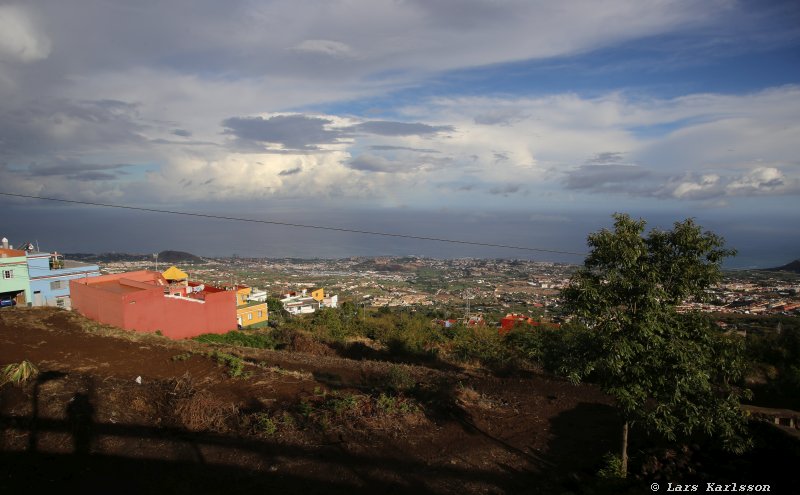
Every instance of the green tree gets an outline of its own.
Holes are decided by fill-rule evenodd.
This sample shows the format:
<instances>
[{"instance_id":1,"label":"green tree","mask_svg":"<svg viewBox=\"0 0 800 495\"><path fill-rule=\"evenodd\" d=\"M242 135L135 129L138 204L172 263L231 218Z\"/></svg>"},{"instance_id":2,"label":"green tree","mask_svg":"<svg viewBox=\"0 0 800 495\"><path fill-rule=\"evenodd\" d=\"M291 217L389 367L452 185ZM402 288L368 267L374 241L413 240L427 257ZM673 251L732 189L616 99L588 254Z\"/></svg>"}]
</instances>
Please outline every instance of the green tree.
<instances>
[{"instance_id":1,"label":"green tree","mask_svg":"<svg viewBox=\"0 0 800 495\"><path fill-rule=\"evenodd\" d=\"M270 320L282 320L290 317L290 314L285 309L279 298L272 298L270 297L266 300L268 308Z\"/></svg>"},{"instance_id":2,"label":"green tree","mask_svg":"<svg viewBox=\"0 0 800 495\"><path fill-rule=\"evenodd\" d=\"M644 237L645 222L615 213L614 231L604 229L588 236L590 253L563 293L568 308L590 330L595 342L591 352L584 352L571 369L571 378L576 381L590 377L615 399L623 417L621 456L623 473L627 472L628 429L634 425L672 440L700 432L719 439L724 447L737 453L748 446L745 417L739 406L742 391L733 385L745 372L742 340L724 337L706 316L695 313L678 313L675 306L687 300L704 300L707 289L721 279L720 264L724 258L735 255L735 251L726 249L722 238L710 232L704 232L690 219L675 223L671 231L652 230Z\"/></svg>"}]
</instances>

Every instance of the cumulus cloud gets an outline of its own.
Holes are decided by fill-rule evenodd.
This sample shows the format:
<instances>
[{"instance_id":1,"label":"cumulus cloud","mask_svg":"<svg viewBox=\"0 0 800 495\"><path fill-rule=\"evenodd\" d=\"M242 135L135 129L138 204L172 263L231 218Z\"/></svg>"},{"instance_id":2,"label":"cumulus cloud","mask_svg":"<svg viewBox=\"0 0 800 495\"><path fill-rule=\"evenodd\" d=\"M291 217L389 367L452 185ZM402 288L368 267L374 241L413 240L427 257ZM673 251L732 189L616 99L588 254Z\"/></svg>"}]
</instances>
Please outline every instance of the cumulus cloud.
<instances>
[{"instance_id":1,"label":"cumulus cloud","mask_svg":"<svg viewBox=\"0 0 800 495\"><path fill-rule=\"evenodd\" d=\"M45 59L50 55L52 46L50 39L36 26L30 13L20 5L0 5L0 60L15 61L27 63Z\"/></svg>"},{"instance_id":2,"label":"cumulus cloud","mask_svg":"<svg viewBox=\"0 0 800 495\"><path fill-rule=\"evenodd\" d=\"M800 178L787 177L783 171L775 167L763 167L759 166L740 174L729 173L729 175L688 173L684 175L670 178L663 187L654 192L653 196L681 199L705 200L716 198L747 196L786 195L795 195L800 194Z\"/></svg>"},{"instance_id":3,"label":"cumulus cloud","mask_svg":"<svg viewBox=\"0 0 800 495\"><path fill-rule=\"evenodd\" d=\"M457 187L469 187L496 203L524 192L624 194L688 201L704 196L793 194L797 173L796 144L800 138L800 88L788 86L747 94L695 94L662 99L616 91L587 97L567 92L525 97L513 96L430 98L403 107L400 99L373 99L435 79L442 71L575 54L647 36L723 26L720 15L739 9L734 2L629 1L607 0L599 10L591 0L574 0L558 3L522 0L415 1L355 0L347 3L279 0L269 2L197 0L189 10L179 3L160 6L157 16L149 5L80 0L38 3L36 7L0 6L0 163L10 163L17 172L51 157L74 157L77 163L149 163L148 173L120 177L121 169L76 170L70 175L39 175L52 188L59 182L101 181L96 190L138 198L171 197L157 184L193 180L182 196L224 199L273 196L301 198L340 194L392 196L398 204L437 204L457 196ZM372 119L350 115L365 100L389 117ZM173 20L192 27L197 36L186 37ZM448 190L438 189L437 183L459 184Z\"/></svg>"}]
</instances>

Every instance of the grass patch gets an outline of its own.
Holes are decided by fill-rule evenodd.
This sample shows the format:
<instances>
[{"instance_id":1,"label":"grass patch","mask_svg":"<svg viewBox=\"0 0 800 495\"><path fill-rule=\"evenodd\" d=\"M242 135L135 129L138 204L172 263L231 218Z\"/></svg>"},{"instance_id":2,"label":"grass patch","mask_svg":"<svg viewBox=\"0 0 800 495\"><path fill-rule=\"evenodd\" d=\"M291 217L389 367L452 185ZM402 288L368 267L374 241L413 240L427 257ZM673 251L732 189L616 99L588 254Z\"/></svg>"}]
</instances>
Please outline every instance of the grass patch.
<instances>
[{"instance_id":1,"label":"grass patch","mask_svg":"<svg viewBox=\"0 0 800 495\"><path fill-rule=\"evenodd\" d=\"M179 361L185 361L191 358L192 354L191 352L188 352L176 355L175 355L171 357L171 360L176 362Z\"/></svg>"},{"instance_id":2,"label":"grass patch","mask_svg":"<svg viewBox=\"0 0 800 495\"><path fill-rule=\"evenodd\" d=\"M272 436L276 434L278 430L278 426L275 420L267 413L255 413L255 426L256 430L268 436Z\"/></svg>"},{"instance_id":3,"label":"grass patch","mask_svg":"<svg viewBox=\"0 0 800 495\"><path fill-rule=\"evenodd\" d=\"M17 385L24 383L33 378L39 374L39 370L34 364L27 360L23 360L22 362L9 364L4 367L0 373L0 386L10 383Z\"/></svg>"},{"instance_id":4,"label":"grass patch","mask_svg":"<svg viewBox=\"0 0 800 495\"><path fill-rule=\"evenodd\" d=\"M240 357L230 354L217 351L213 351L210 355L211 358L216 360L218 364L227 366L229 376L233 378L248 378L252 373L244 371L244 360Z\"/></svg>"},{"instance_id":5,"label":"grass patch","mask_svg":"<svg viewBox=\"0 0 800 495\"><path fill-rule=\"evenodd\" d=\"M415 403L406 397L389 395L382 392L377 399L376 404L379 410L388 415L396 416L397 415L401 415L414 414L420 411L420 407Z\"/></svg>"}]
</instances>

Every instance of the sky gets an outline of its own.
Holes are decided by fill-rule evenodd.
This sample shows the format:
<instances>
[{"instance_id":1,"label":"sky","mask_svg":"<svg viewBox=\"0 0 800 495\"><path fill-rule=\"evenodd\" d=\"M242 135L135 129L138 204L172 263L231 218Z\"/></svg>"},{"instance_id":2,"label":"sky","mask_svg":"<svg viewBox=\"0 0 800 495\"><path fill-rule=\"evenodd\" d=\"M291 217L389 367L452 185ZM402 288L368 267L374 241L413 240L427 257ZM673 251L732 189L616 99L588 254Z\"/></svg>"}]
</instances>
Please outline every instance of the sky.
<instances>
[{"instance_id":1,"label":"sky","mask_svg":"<svg viewBox=\"0 0 800 495\"><path fill-rule=\"evenodd\" d=\"M0 2L0 192L122 205L445 238L584 253L588 233L611 226L613 212L626 212L661 229L689 217L725 238L740 253L728 267L773 267L800 257L800 3L795 1L683 0L273 0L179 0L170 2L110 0ZM76 252L185 250L201 255L325 257L408 255L447 257L504 257L581 263L581 256L436 243L92 207L0 196L0 234L17 243L38 240L42 249Z\"/></svg>"}]
</instances>

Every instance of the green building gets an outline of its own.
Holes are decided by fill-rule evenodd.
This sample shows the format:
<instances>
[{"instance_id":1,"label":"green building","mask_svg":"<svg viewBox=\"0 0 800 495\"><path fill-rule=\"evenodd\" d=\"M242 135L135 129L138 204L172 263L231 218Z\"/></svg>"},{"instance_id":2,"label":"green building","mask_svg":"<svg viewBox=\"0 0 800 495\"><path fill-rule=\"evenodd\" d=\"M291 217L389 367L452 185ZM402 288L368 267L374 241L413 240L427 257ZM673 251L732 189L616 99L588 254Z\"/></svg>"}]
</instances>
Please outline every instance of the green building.
<instances>
[{"instance_id":1,"label":"green building","mask_svg":"<svg viewBox=\"0 0 800 495\"><path fill-rule=\"evenodd\" d=\"M18 305L26 305L32 302L27 258L25 251L12 249L8 248L7 240L3 239L3 245L0 249L0 304L11 304L7 301L13 301Z\"/></svg>"}]
</instances>

